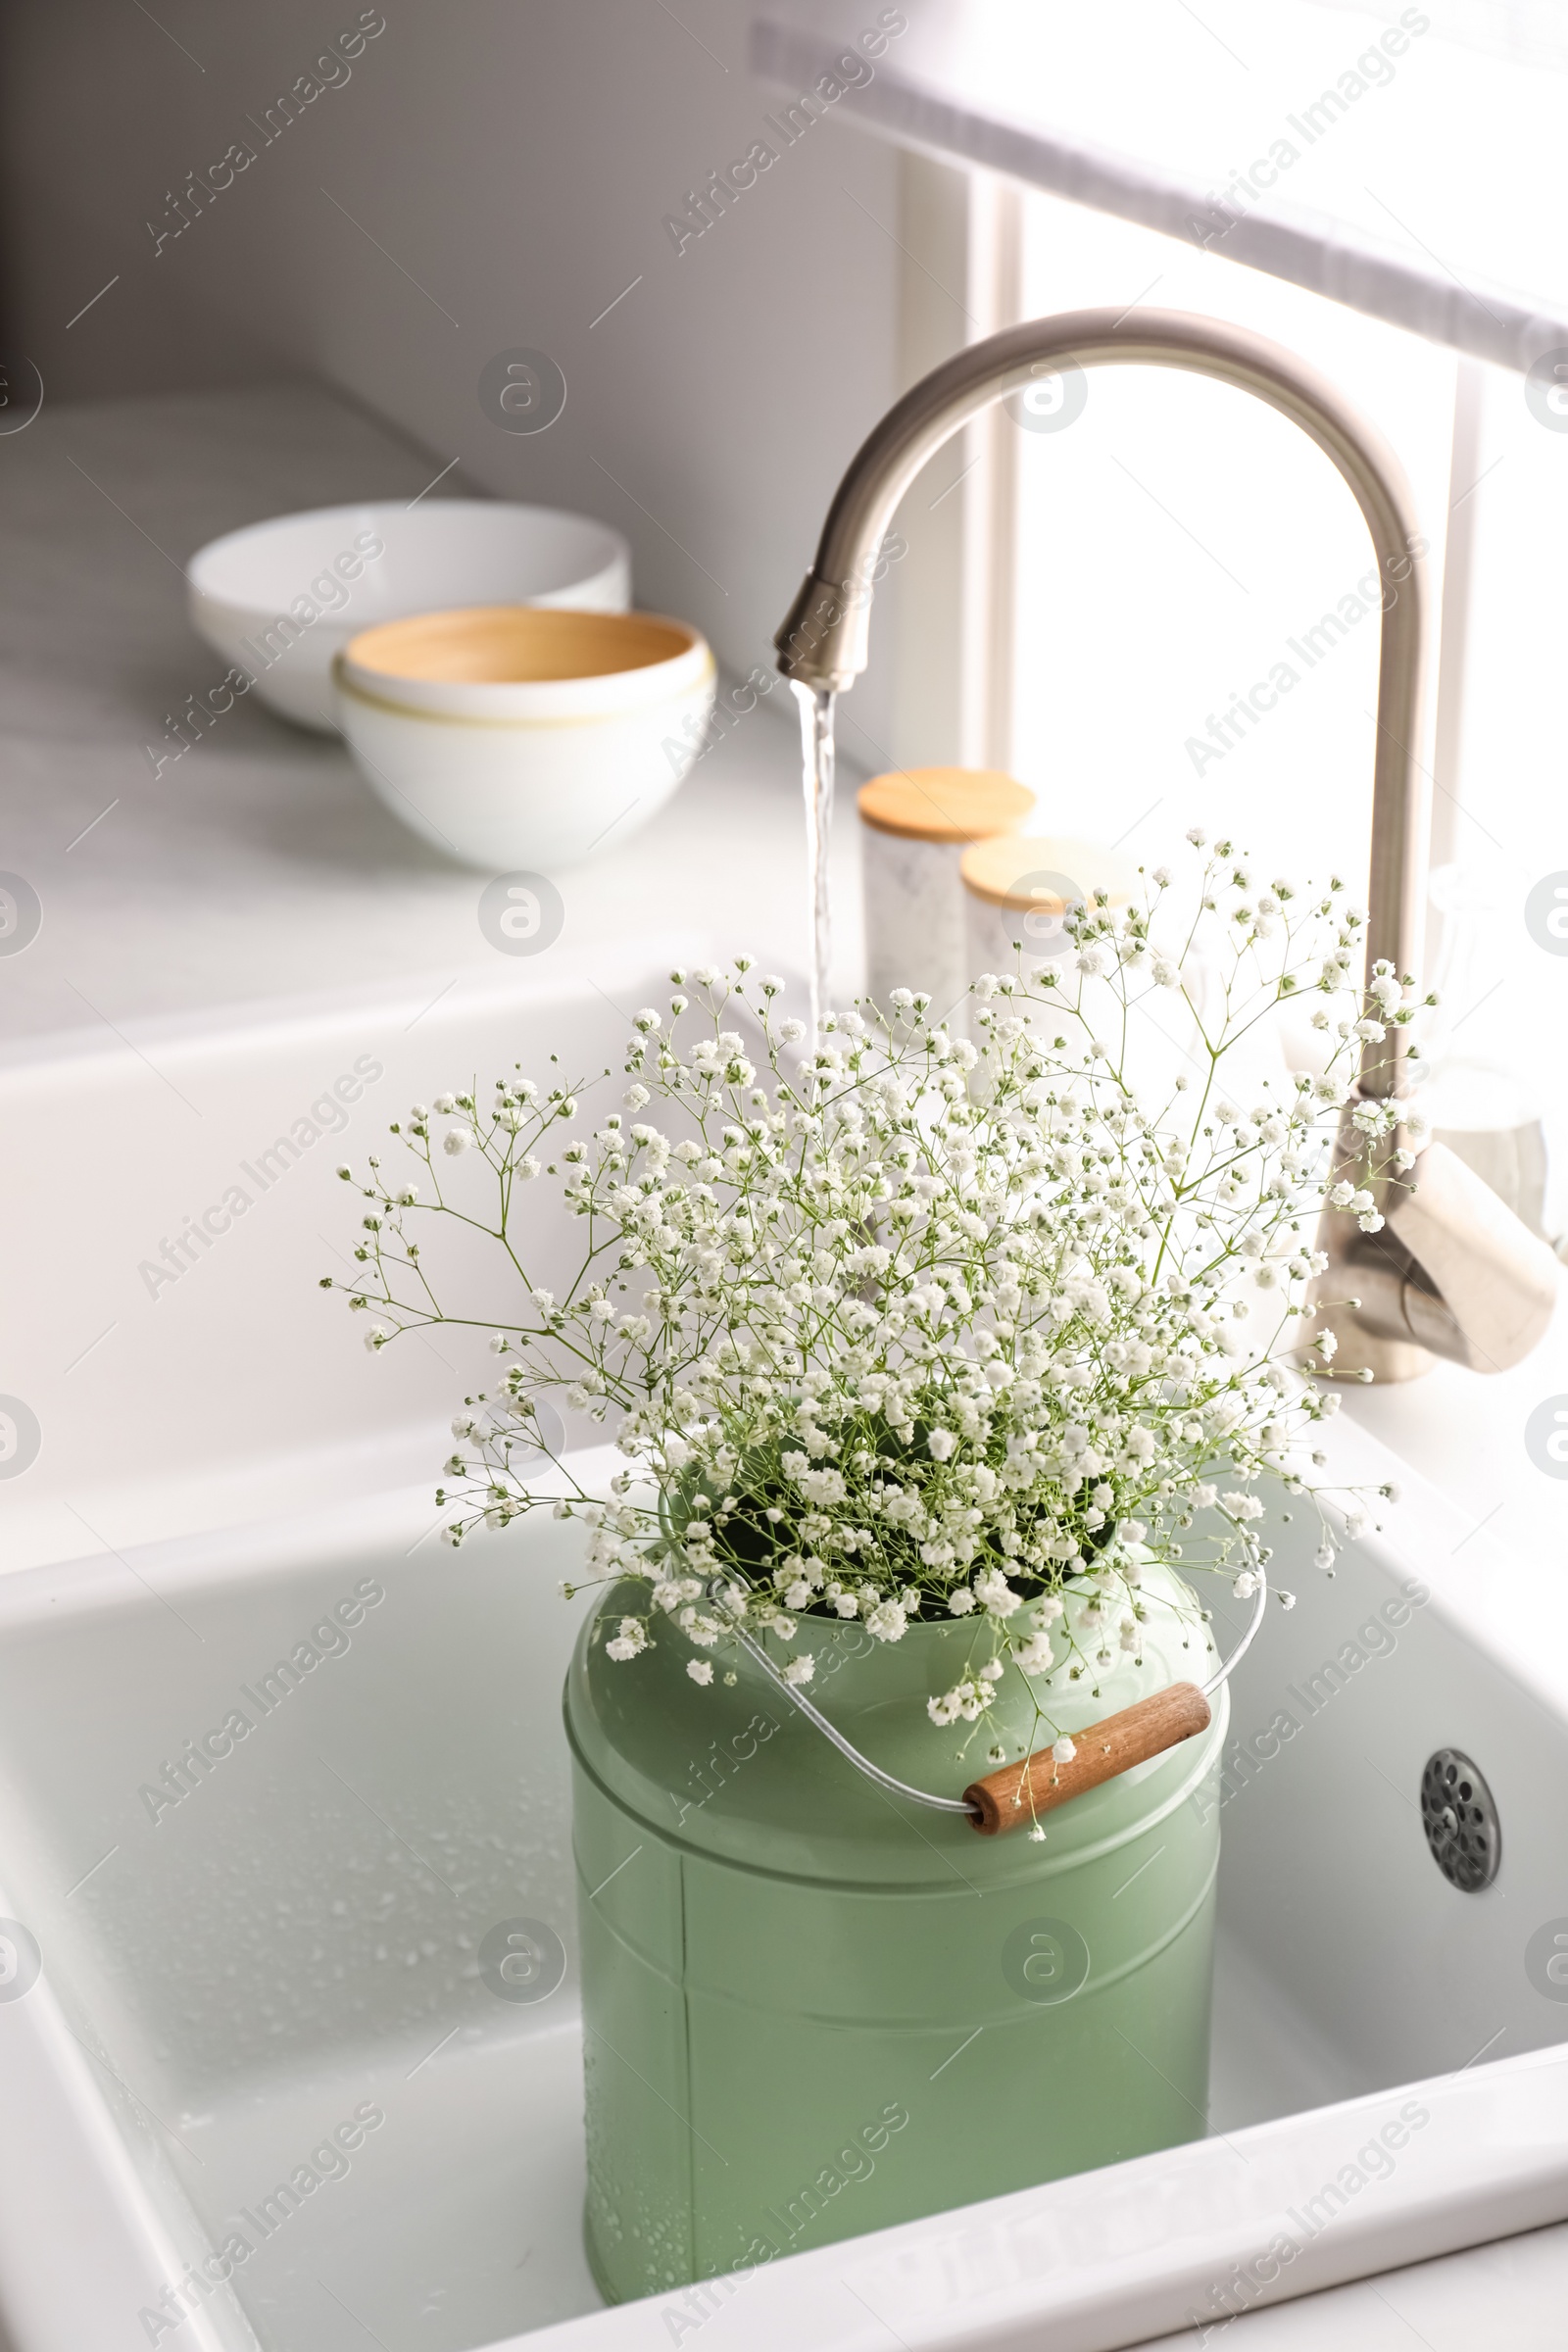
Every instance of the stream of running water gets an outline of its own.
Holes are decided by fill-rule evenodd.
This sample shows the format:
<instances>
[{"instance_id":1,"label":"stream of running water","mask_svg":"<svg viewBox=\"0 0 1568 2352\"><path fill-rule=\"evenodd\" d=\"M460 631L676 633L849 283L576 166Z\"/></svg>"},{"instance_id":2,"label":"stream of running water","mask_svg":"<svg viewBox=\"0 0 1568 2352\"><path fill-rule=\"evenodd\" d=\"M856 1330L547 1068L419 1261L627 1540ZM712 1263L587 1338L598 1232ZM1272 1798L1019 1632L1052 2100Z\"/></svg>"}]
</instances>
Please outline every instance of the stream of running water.
<instances>
[{"instance_id":1,"label":"stream of running water","mask_svg":"<svg viewBox=\"0 0 1568 2352\"><path fill-rule=\"evenodd\" d=\"M831 937L831 898L828 858L835 774L834 691L791 681L800 707L808 854L808 974L810 991L810 1042L813 1050L823 1016L830 1007Z\"/></svg>"}]
</instances>

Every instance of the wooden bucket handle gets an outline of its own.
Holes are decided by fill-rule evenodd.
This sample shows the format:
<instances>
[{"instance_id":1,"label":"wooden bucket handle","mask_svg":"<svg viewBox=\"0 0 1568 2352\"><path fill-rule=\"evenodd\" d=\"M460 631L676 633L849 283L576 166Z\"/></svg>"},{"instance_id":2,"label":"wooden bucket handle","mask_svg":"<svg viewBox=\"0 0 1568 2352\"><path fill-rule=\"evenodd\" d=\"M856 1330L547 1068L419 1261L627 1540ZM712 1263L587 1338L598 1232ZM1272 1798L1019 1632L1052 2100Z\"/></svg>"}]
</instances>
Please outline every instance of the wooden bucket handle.
<instances>
[{"instance_id":1,"label":"wooden bucket handle","mask_svg":"<svg viewBox=\"0 0 1568 2352\"><path fill-rule=\"evenodd\" d=\"M1205 1694L1191 1682L1178 1682L1071 1736L1073 1755L1059 1762L1050 1746L1019 1763L1003 1767L967 1787L962 1797L978 1835L994 1837L1030 1824L1040 1815L1207 1729L1212 1714Z\"/></svg>"}]
</instances>

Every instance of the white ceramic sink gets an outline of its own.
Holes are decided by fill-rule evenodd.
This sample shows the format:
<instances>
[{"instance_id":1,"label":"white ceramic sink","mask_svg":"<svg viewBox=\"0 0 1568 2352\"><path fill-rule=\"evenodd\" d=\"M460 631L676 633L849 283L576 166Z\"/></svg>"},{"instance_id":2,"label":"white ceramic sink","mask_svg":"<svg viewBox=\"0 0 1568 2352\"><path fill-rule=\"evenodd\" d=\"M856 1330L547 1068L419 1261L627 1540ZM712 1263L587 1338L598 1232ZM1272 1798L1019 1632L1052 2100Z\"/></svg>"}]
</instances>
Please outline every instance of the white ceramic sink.
<instances>
[{"instance_id":1,"label":"white ceramic sink","mask_svg":"<svg viewBox=\"0 0 1568 2352\"><path fill-rule=\"evenodd\" d=\"M1308 1566L1304 1524L1284 1531L1276 1571L1299 1605L1275 1611L1236 1680L1228 1762L1211 2134L1183 2149L965 2210L956 2180L952 2214L781 2262L735 2286L600 2312L579 2246L582 2163L571 1874L559 1691L577 1611L557 1596L578 1531L544 1517L453 1554L434 1541L430 1486L464 1363L407 1347L372 1362L342 1304L311 1287L348 1232L353 1200L330 1172L416 1098L563 1043L580 1071L604 1066L677 942L623 960L435 1005L343 1005L221 1034L136 1035L137 1055L7 1072L4 1108L53 1140L6 1175L5 1217L41 1241L12 1302L11 1383L28 1383L44 1445L26 1476L0 1483L15 1570L0 1582L0 1910L37 1940L42 1974L0 2012L0 2314L14 2352L129 2352L132 2346L463 2352L523 2341L579 2352L704 2340L704 2352L957 2344L1094 2352L1219 2317L1235 2267L1293 2294L1568 2216L1568 2010L1526 1966L1533 1936L1568 1910L1561 1811L1568 1721L1538 1655L1562 1614L1546 1562L1508 1561L1423 1482L1329 1583ZM363 1054L381 1064L344 1134L315 1144L175 1285L149 1296L137 1263ZM1490 1891L1457 1893L1428 1855L1416 1796L1426 1757L1451 1744L1480 1763L1501 1811L1503 1869ZM524 1918L560 1937L566 1972L544 1999L501 1998L480 1958L485 1936ZM254 1720L174 1803L143 1792L236 1707ZM144 2314L238 2230L254 2249L229 2282ZM1333 1431L1337 1476L1403 1476L1381 1444L1344 1419ZM263 1680L318 1628L321 1656L287 1691Z\"/></svg>"}]
</instances>

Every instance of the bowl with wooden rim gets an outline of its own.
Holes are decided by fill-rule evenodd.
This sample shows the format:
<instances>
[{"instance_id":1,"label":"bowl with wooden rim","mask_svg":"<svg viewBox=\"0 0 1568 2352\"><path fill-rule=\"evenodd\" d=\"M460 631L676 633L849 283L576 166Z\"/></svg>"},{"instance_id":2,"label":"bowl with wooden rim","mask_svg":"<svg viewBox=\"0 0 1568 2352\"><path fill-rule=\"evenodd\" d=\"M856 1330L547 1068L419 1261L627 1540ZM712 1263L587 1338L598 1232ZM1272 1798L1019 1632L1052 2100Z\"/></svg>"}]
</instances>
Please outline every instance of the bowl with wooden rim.
<instances>
[{"instance_id":1,"label":"bowl with wooden rim","mask_svg":"<svg viewBox=\"0 0 1568 2352\"><path fill-rule=\"evenodd\" d=\"M341 728L366 783L414 832L462 862L488 870L528 869L551 875L630 839L669 800L691 766L714 700L714 662L701 632L682 620L652 613L495 606L454 609L393 621L363 631L339 655L333 667Z\"/></svg>"}]
</instances>

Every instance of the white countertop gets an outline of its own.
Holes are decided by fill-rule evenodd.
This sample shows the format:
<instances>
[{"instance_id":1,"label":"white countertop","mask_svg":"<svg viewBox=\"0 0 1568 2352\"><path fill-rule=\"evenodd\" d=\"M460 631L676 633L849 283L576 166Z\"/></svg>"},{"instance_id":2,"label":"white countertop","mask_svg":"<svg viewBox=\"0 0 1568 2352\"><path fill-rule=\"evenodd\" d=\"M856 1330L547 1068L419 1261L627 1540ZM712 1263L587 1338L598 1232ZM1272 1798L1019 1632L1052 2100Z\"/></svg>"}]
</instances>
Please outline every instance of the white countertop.
<instances>
[{"instance_id":1,"label":"white countertop","mask_svg":"<svg viewBox=\"0 0 1568 2352\"><path fill-rule=\"evenodd\" d=\"M455 865L405 831L362 783L341 747L293 728L246 698L204 740L156 777L146 747L166 752L165 713L218 682L226 666L187 626L181 566L209 538L270 514L362 498L416 497L440 465L323 388L292 382L240 393L163 397L45 411L25 432L0 439L0 868L24 874L43 901L43 929L24 955L0 958L0 1054L26 1054L66 1031L102 1029L431 978L432 993L461 971L495 970L501 960L477 931L475 905L487 877ZM564 952L714 920L734 908L734 949L803 969L806 879L794 707L784 684L701 760L671 804L638 836L563 878ZM842 807L835 837L840 941L847 974L859 956L856 823Z\"/></svg>"}]
</instances>

